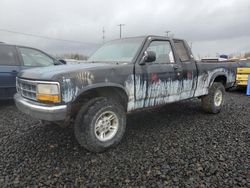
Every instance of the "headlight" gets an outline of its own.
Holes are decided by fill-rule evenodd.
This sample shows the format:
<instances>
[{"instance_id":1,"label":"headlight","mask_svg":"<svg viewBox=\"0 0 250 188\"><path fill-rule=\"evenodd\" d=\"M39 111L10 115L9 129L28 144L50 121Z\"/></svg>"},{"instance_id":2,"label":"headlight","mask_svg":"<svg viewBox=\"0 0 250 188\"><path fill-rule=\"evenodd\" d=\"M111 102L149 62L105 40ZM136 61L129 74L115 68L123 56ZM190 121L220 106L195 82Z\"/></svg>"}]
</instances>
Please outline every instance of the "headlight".
<instances>
[{"instance_id":1,"label":"headlight","mask_svg":"<svg viewBox=\"0 0 250 188\"><path fill-rule=\"evenodd\" d=\"M59 84L37 84L37 92L36 97L38 101L40 101L55 102L53 103L59 102L61 101L60 94Z\"/></svg>"}]
</instances>

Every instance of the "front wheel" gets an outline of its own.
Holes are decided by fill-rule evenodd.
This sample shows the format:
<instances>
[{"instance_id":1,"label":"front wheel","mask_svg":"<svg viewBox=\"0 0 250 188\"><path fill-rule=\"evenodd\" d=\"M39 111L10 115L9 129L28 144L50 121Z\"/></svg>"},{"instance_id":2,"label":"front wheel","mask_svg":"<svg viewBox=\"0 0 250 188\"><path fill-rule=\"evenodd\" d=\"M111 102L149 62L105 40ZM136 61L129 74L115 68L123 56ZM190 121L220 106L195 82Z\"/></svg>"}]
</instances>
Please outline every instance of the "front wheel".
<instances>
[{"instance_id":1,"label":"front wheel","mask_svg":"<svg viewBox=\"0 0 250 188\"><path fill-rule=\"evenodd\" d=\"M224 103L225 97L225 89L222 83L218 82L214 82L212 86L210 87L208 95L204 96L201 98L202 106L203 110L209 113L215 114L220 112Z\"/></svg>"},{"instance_id":2,"label":"front wheel","mask_svg":"<svg viewBox=\"0 0 250 188\"><path fill-rule=\"evenodd\" d=\"M93 152L101 152L114 146L118 144L121 140L125 132L126 126L126 118L125 111L123 106L110 99L104 98L100 98L88 104L84 105L77 115L75 123L74 130L76 138L80 145Z\"/></svg>"}]
</instances>

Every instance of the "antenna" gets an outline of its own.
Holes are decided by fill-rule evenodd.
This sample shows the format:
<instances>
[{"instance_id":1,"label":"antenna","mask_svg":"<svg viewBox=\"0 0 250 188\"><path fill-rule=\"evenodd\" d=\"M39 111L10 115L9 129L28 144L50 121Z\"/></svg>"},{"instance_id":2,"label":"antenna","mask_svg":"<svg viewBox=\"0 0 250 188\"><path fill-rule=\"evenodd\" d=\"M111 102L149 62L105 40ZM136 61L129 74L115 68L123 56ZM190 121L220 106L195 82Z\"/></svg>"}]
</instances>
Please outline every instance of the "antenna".
<instances>
[{"instance_id":1,"label":"antenna","mask_svg":"<svg viewBox=\"0 0 250 188\"><path fill-rule=\"evenodd\" d=\"M103 40L103 45L105 42L105 30L104 26L102 32L103 34L102 38Z\"/></svg>"}]
</instances>

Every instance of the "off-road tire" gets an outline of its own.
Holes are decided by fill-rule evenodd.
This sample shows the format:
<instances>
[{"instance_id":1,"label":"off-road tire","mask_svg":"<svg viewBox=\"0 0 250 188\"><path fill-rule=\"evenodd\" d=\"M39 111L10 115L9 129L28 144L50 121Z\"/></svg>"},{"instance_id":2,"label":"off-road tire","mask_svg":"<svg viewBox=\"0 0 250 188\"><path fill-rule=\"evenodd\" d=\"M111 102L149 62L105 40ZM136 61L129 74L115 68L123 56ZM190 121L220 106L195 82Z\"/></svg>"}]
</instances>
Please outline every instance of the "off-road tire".
<instances>
[{"instance_id":1,"label":"off-road tire","mask_svg":"<svg viewBox=\"0 0 250 188\"><path fill-rule=\"evenodd\" d=\"M106 150L119 144L125 132L126 126L126 116L124 108L121 104L116 103L114 100L106 98L94 98L84 105L82 107L78 113L75 121L74 128L75 137L79 144L88 150L92 152L98 152L96 153L102 152ZM97 120L98 116L101 116L99 115L105 112L106 111L111 111L115 113L118 118L119 125L116 133L112 139L105 141L99 141L95 134L95 124Z\"/></svg>"},{"instance_id":2,"label":"off-road tire","mask_svg":"<svg viewBox=\"0 0 250 188\"><path fill-rule=\"evenodd\" d=\"M224 103L225 97L225 88L222 83L218 82L214 82L210 88L209 89L208 95L201 97L202 109L206 112L213 114L216 114L220 112ZM222 101L220 105L218 107L216 104L215 100L215 96L218 91L220 91L222 94Z\"/></svg>"}]
</instances>

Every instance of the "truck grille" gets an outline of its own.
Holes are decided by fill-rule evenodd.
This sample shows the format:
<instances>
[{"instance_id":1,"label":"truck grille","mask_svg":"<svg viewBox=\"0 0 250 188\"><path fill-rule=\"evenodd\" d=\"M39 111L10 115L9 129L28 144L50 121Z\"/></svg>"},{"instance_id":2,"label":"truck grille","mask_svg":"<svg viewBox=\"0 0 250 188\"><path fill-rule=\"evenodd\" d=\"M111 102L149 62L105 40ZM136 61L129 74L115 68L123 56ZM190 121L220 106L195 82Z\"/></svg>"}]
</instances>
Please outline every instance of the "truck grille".
<instances>
[{"instance_id":1,"label":"truck grille","mask_svg":"<svg viewBox=\"0 0 250 188\"><path fill-rule=\"evenodd\" d=\"M17 92L21 94L24 98L27 98L33 100L37 100L36 97L37 87L37 83L33 81L26 80L18 78L16 80L16 86Z\"/></svg>"}]
</instances>

